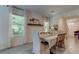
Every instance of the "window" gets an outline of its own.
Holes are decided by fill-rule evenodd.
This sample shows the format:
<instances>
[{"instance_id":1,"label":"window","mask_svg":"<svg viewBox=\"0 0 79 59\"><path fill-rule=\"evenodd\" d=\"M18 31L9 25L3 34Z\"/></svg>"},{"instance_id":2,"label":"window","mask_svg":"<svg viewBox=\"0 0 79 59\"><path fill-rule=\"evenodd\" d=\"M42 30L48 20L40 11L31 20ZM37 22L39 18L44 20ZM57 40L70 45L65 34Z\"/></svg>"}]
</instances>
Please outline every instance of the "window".
<instances>
[{"instance_id":1,"label":"window","mask_svg":"<svg viewBox=\"0 0 79 59\"><path fill-rule=\"evenodd\" d=\"M44 23L44 28L45 32L49 32L49 23L50 22L46 21Z\"/></svg>"},{"instance_id":2,"label":"window","mask_svg":"<svg viewBox=\"0 0 79 59\"><path fill-rule=\"evenodd\" d=\"M13 15L11 17L11 32L12 36L23 36L24 34L24 17L23 16Z\"/></svg>"}]
</instances>

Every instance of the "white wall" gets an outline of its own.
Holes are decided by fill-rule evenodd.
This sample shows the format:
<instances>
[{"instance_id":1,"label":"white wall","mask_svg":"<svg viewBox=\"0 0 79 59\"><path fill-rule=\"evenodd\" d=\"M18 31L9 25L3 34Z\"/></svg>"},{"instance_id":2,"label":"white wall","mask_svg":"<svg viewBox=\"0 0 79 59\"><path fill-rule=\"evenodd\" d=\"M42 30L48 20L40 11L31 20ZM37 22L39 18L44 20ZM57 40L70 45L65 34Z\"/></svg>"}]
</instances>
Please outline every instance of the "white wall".
<instances>
[{"instance_id":1,"label":"white wall","mask_svg":"<svg viewBox=\"0 0 79 59\"><path fill-rule=\"evenodd\" d=\"M44 30L43 26L29 26L28 24L27 29L27 43L32 42L32 32L33 30L37 30L39 32L44 31ZM43 24L44 20L40 14L33 12L29 12L28 15L27 19L28 17L27 21L28 20L27 24L28 22L29 24L29 19L31 18L35 18L39 19L42 24Z\"/></svg>"},{"instance_id":2,"label":"white wall","mask_svg":"<svg viewBox=\"0 0 79 59\"><path fill-rule=\"evenodd\" d=\"M9 29L9 8L6 6L0 6L0 49L3 49L8 47L9 46L8 42L9 38L9 35L8 37L9 33L8 31Z\"/></svg>"},{"instance_id":3,"label":"white wall","mask_svg":"<svg viewBox=\"0 0 79 59\"><path fill-rule=\"evenodd\" d=\"M51 16L51 17L50 21L51 25L56 24L58 24L59 19L63 16L77 16L75 15L79 16L79 8L75 9L73 9L69 11L65 11Z\"/></svg>"},{"instance_id":4,"label":"white wall","mask_svg":"<svg viewBox=\"0 0 79 59\"><path fill-rule=\"evenodd\" d=\"M79 30L79 18L73 18L75 19L71 19L67 20L68 29L69 35L70 36L74 37L74 32L78 30Z\"/></svg>"},{"instance_id":5,"label":"white wall","mask_svg":"<svg viewBox=\"0 0 79 59\"><path fill-rule=\"evenodd\" d=\"M55 18L59 18L55 16L51 16L53 17L50 17L50 21L51 25L50 23L51 26L55 24L58 24L58 19Z\"/></svg>"}]
</instances>

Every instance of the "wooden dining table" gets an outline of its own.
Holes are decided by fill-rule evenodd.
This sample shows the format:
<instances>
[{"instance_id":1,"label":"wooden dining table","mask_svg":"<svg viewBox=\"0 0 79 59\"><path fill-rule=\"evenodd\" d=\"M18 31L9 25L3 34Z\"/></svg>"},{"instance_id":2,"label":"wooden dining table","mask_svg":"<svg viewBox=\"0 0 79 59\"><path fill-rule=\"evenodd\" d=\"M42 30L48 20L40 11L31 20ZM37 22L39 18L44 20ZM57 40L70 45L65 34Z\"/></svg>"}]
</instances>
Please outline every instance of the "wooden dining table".
<instances>
[{"instance_id":1,"label":"wooden dining table","mask_svg":"<svg viewBox=\"0 0 79 59\"><path fill-rule=\"evenodd\" d=\"M40 34L40 37L41 41L45 41L48 42L48 43L49 48L48 46L50 52L51 47L54 46L57 40L57 35L47 34Z\"/></svg>"}]
</instances>

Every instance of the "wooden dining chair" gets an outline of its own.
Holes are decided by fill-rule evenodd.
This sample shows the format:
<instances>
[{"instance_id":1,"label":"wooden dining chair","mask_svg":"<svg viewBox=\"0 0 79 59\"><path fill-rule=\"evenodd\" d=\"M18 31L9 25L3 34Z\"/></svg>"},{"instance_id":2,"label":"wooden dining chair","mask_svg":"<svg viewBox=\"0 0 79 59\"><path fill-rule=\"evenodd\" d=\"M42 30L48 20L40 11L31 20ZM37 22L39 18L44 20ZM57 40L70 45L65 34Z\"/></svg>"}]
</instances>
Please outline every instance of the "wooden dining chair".
<instances>
[{"instance_id":1,"label":"wooden dining chair","mask_svg":"<svg viewBox=\"0 0 79 59\"><path fill-rule=\"evenodd\" d=\"M58 48L65 48L65 41L64 43L66 35L65 33L61 33L63 34L58 34L57 41L56 45L57 45Z\"/></svg>"},{"instance_id":2,"label":"wooden dining chair","mask_svg":"<svg viewBox=\"0 0 79 59\"><path fill-rule=\"evenodd\" d=\"M54 51L61 49L59 48L64 48L65 50L65 41L64 43L66 35L65 33L61 33L63 34L58 34L56 44L52 47L50 51L53 53L57 53Z\"/></svg>"},{"instance_id":3,"label":"wooden dining chair","mask_svg":"<svg viewBox=\"0 0 79 59\"><path fill-rule=\"evenodd\" d=\"M74 37L79 40L79 30L78 30L74 32Z\"/></svg>"}]
</instances>

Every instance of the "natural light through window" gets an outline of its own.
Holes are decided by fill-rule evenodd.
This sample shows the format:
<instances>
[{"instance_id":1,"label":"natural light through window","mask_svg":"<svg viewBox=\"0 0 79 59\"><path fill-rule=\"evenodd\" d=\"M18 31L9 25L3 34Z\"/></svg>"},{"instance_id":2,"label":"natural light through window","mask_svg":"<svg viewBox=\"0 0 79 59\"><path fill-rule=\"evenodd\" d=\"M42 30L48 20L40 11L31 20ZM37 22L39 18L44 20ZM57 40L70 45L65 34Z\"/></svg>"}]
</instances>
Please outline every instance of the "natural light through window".
<instances>
[{"instance_id":1,"label":"natural light through window","mask_svg":"<svg viewBox=\"0 0 79 59\"><path fill-rule=\"evenodd\" d=\"M44 28L45 32L49 32L49 22L45 21L44 24Z\"/></svg>"},{"instance_id":2,"label":"natural light through window","mask_svg":"<svg viewBox=\"0 0 79 59\"><path fill-rule=\"evenodd\" d=\"M12 36L23 36L24 34L24 17L23 16L13 15L11 17L11 30Z\"/></svg>"}]
</instances>

